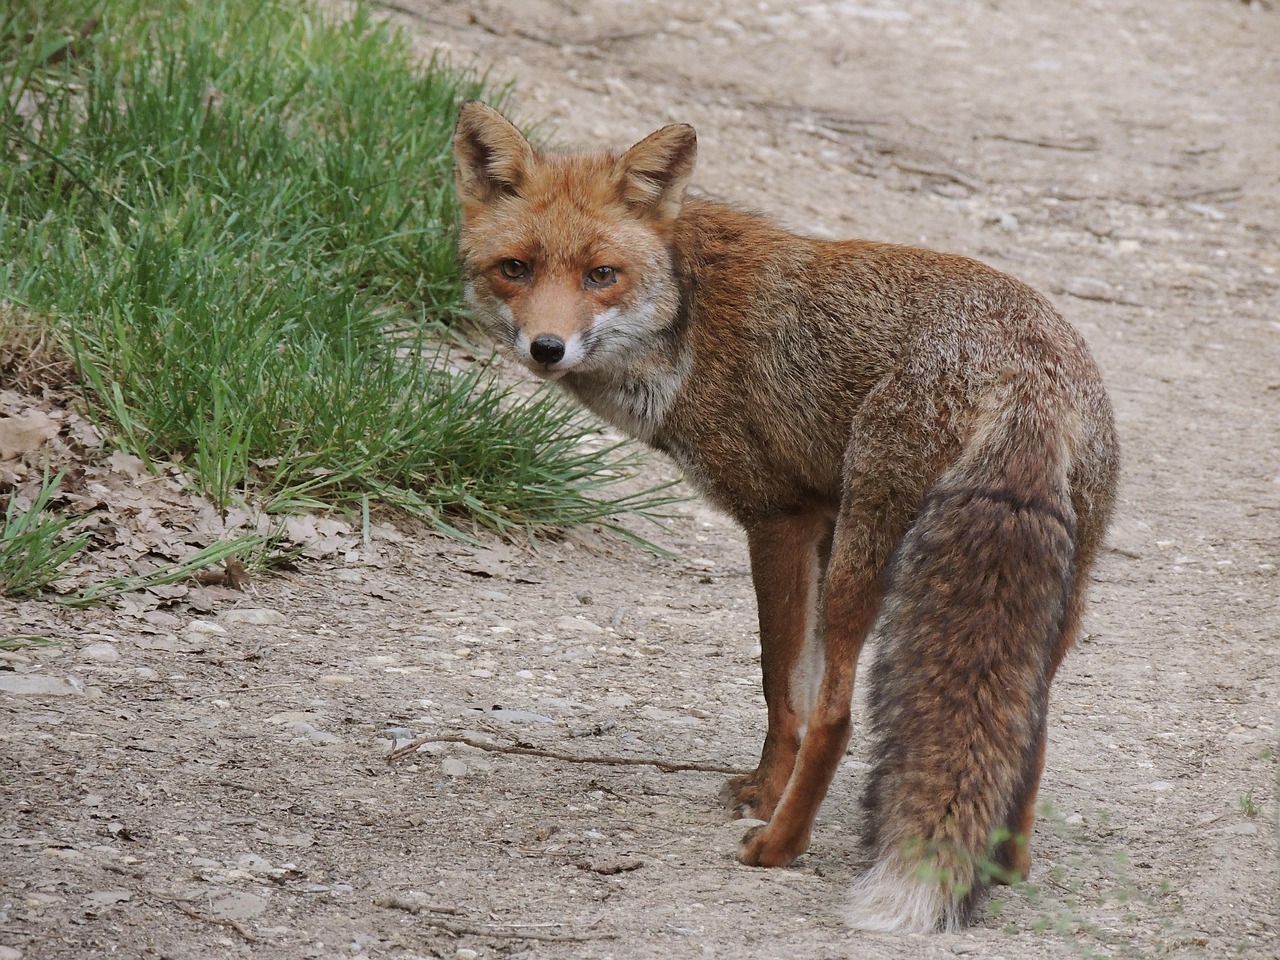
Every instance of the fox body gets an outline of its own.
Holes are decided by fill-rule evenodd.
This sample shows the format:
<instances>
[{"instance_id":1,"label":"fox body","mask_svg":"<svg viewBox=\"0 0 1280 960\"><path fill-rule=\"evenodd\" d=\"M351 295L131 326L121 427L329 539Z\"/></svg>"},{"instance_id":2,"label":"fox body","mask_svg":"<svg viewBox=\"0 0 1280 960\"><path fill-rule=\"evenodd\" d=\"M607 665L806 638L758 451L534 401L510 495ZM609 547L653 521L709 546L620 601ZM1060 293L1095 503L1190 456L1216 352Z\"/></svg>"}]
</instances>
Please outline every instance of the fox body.
<instances>
[{"instance_id":1,"label":"fox body","mask_svg":"<svg viewBox=\"0 0 1280 960\"><path fill-rule=\"evenodd\" d=\"M738 856L748 865L785 866L807 849L815 816L849 741L855 668L869 633L880 637L871 678L872 767L867 787L865 841L873 865L856 880L847 919L857 928L891 931L954 929L964 924L997 863L1005 878L1025 875L1036 792L1043 767L1048 687L1079 626L1085 582L1111 513L1119 461L1111 408L1088 347L1047 301L1029 287L973 260L909 247L859 241L829 242L797 236L756 215L684 195L697 153L693 128L668 125L625 151L539 152L500 114L474 101L463 107L455 137L456 179L464 217L460 251L470 302L501 348L539 377L554 380L600 417L673 458L702 493L745 528L758 604L768 729L758 768L725 786L734 812L768 821L745 835Z\"/></svg>"}]
</instances>

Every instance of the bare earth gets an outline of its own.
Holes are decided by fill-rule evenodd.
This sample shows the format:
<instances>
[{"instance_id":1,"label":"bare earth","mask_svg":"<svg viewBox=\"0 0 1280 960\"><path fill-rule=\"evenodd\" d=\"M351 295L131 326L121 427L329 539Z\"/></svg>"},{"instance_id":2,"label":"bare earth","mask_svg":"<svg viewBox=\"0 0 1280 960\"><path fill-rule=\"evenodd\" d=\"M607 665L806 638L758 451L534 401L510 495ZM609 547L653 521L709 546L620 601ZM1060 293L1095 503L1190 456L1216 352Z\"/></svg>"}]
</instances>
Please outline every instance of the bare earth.
<instances>
[{"instance_id":1,"label":"bare earth","mask_svg":"<svg viewBox=\"0 0 1280 960\"><path fill-rule=\"evenodd\" d=\"M864 0L808 3L659 0L401 3L397 19L433 50L519 80L517 111L563 143L632 142L667 121L691 121L699 131L701 189L774 214L801 231L918 243L979 257L1047 291L1090 340L1113 389L1126 455L1119 517L1094 583L1086 633L1057 683L1031 891L999 891L980 923L961 936L855 937L838 920L845 889L857 871L864 736L857 730L807 855L792 870L748 870L733 859L744 825L728 823L715 797L724 774L493 752L448 742L388 765L394 739L455 736L579 757L653 758L741 768L753 766L764 730L752 595L742 539L725 519L690 501L666 529L640 530L679 555L666 560L591 534L531 549L495 543L485 550L377 527L374 540L217 602L212 609L62 611L47 603L0 604L3 633L52 632L62 642L1 663L0 758L0 960L72 957L665 957L803 958L1278 957L1275 760L1280 582L1280 8L1225 0ZM646 480L670 478L674 468L653 456ZM48 693L4 692L39 677Z\"/></svg>"}]
</instances>

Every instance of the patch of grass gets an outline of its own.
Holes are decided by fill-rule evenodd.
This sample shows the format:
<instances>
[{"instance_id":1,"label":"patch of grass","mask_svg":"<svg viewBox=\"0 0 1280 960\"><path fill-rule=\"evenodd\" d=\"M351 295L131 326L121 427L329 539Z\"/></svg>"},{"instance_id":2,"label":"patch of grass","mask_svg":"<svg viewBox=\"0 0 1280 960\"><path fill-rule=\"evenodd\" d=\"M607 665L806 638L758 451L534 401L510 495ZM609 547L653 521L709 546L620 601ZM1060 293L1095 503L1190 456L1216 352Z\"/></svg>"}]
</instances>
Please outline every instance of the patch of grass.
<instances>
[{"instance_id":1,"label":"patch of grass","mask_svg":"<svg viewBox=\"0 0 1280 960\"><path fill-rule=\"evenodd\" d=\"M1032 917L1004 926L1013 935L1026 929L1061 936L1076 955L1086 960L1102 960L1113 956L1138 958L1169 951L1173 945L1192 942L1176 919L1177 902L1163 902L1173 890L1168 878L1141 878L1126 849L1099 845L1093 831L1107 837L1110 832L1105 812L1099 813L1091 830L1071 825L1051 804L1039 804L1036 831L1043 841L1047 834L1056 837L1065 850L1048 868L1033 866L1032 879L1016 881L1010 887L1025 903ZM1002 894L995 891L987 903L987 912L994 918L1003 918L1013 903ZM1132 934L1141 927L1150 939L1150 946L1140 946Z\"/></svg>"},{"instance_id":2,"label":"patch of grass","mask_svg":"<svg viewBox=\"0 0 1280 960\"><path fill-rule=\"evenodd\" d=\"M1261 810L1254 796L1253 788L1250 788L1245 794L1238 799L1238 806L1244 816L1249 817L1256 817L1260 814Z\"/></svg>"},{"instance_id":3,"label":"patch of grass","mask_svg":"<svg viewBox=\"0 0 1280 960\"><path fill-rule=\"evenodd\" d=\"M81 592L60 600L63 604L75 607L109 601L127 593L144 590L150 587L181 583L205 568L238 557L260 545L264 538L256 535L247 535L232 540L215 542L182 561L165 565L145 574L115 578L92 585Z\"/></svg>"},{"instance_id":4,"label":"patch of grass","mask_svg":"<svg viewBox=\"0 0 1280 960\"><path fill-rule=\"evenodd\" d=\"M63 386L74 380L74 367L64 347L44 318L32 315L13 304L0 300L0 388L36 393L42 388ZM4 276L4 265L0 265L0 277ZM0 291L5 288L0 279Z\"/></svg>"},{"instance_id":5,"label":"patch of grass","mask_svg":"<svg viewBox=\"0 0 1280 960\"><path fill-rule=\"evenodd\" d=\"M46 637L38 635L9 635L0 637L0 650L11 652L24 649L35 649L54 645L54 641Z\"/></svg>"},{"instance_id":6,"label":"patch of grass","mask_svg":"<svg viewBox=\"0 0 1280 960\"><path fill-rule=\"evenodd\" d=\"M458 103L473 96L502 100L477 77L436 62L415 66L406 39L358 7L349 21L335 20L294 1L223 0L219 3L53 0L0 19L0 298L52 319L67 341L100 423L123 447L147 461L178 460L199 489L224 509L250 495L271 508L384 500L457 534L464 524L533 531L599 520L620 511L648 512L669 500L656 491L609 498L607 488L632 471L628 450L594 444L595 428L550 393L519 401L479 365L459 366L437 342L440 328L461 310L449 144Z\"/></svg>"},{"instance_id":7,"label":"patch of grass","mask_svg":"<svg viewBox=\"0 0 1280 960\"><path fill-rule=\"evenodd\" d=\"M66 538L63 533L76 519L49 511L49 503L56 494L66 471L50 478L47 473L34 501L25 509L20 509L17 495L11 493L5 513L3 529L0 533L0 594L11 597L21 597L36 594L60 578L63 566L78 554L88 542L88 533Z\"/></svg>"}]
</instances>

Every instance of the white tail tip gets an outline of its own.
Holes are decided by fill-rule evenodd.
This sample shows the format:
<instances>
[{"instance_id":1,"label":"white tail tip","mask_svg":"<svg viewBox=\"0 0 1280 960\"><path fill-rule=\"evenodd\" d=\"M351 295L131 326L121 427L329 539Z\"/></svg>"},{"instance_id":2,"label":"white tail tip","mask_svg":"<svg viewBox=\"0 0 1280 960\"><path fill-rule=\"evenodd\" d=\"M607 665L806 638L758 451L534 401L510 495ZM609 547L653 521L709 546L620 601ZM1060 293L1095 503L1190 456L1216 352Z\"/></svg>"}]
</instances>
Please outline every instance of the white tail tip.
<instances>
[{"instance_id":1,"label":"white tail tip","mask_svg":"<svg viewBox=\"0 0 1280 960\"><path fill-rule=\"evenodd\" d=\"M917 876L918 871L897 856L889 856L879 861L857 879L852 886L850 905L845 914L846 924L858 930L900 934L944 932L956 932L962 927L957 906L953 899L937 882Z\"/></svg>"}]
</instances>

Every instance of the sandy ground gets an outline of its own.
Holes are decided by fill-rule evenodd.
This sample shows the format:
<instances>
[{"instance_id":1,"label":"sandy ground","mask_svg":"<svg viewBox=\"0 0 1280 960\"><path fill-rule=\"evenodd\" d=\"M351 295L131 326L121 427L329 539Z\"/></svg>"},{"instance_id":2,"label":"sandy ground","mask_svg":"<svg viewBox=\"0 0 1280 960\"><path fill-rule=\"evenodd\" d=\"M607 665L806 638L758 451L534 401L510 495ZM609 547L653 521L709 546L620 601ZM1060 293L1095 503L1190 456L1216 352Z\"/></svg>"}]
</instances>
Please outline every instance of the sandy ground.
<instances>
[{"instance_id":1,"label":"sandy ground","mask_svg":"<svg viewBox=\"0 0 1280 960\"><path fill-rule=\"evenodd\" d=\"M621 757L752 767L764 729L750 583L742 540L725 519L691 501L654 538L679 556L665 560L587 533L533 550L496 543L479 552L439 538L382 536L207 609L63 611L45 603L0 604L6 634L38 627L61 643L0 662L0 955L0 960L73 957L701 957L804 958L1277 957L1276 740L1280 573L1280 9L1230 0L748 2L525 0L518 4L401 0L396 19L434 49L519 81L516 109L564 143L632 142L667 121L692 121L700 135L699 188L771 213L802 231L920 243L979 257L1046 290L1089 338L1112 387L1126 455L1118 519L1094 583L1085 636L1058 680L1031 889L1000 893L976 926L960 936L855 937L838 922L844 891L858 869L859 791L866 767L861 726L820 818L812 850L792 870L748 870L732 858L743 825L728 823L715 798L724 774L579 759ZM498 753L451 741L388 765L390 746L416 736L456 737L577 758ZM654 456L646 479L672 477L674 468Z\"/></svg>"}]
</instances>

